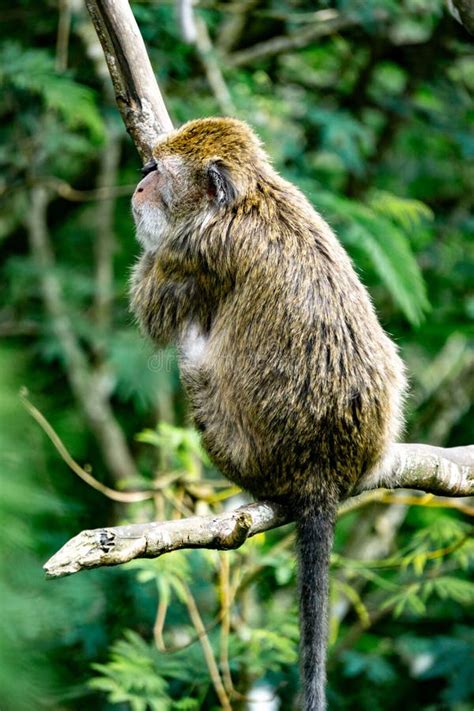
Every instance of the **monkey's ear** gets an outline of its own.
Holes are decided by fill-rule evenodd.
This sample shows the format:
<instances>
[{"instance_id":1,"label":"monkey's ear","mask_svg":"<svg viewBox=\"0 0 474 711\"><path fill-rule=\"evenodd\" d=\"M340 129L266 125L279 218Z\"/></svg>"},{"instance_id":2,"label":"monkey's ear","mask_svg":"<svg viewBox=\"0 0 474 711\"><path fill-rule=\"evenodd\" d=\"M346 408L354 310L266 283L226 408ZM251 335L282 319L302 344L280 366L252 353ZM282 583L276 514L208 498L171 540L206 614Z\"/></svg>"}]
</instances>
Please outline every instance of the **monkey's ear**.
<instances>
[{"instance_id":1,"label":"monkey's ear","mask_svg":"<svg viewBox=\"0 0 474 711\"><path fill-rule=\"evenodd\" d=\"M230 169L221 159L214 159L207 165L208 187L208 192L218 206L231 206L237 197L238 191Z\"/></svg>"}]
</instances>

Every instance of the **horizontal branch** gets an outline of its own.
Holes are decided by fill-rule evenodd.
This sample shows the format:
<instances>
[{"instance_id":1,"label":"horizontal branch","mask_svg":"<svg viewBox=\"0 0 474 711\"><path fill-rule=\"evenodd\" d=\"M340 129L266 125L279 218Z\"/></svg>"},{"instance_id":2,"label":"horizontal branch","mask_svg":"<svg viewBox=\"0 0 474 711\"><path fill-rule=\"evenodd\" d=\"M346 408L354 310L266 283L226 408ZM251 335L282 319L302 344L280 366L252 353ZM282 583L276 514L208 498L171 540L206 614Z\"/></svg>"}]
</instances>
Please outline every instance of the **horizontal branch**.
<instances>
[{"instance_id":1,"label":"horizontal branch","mask_svg":"<svg viewBox=\"0 0 474 711\"><path fill-rule=\"evenodd\" d=\"M382 487L389 489L406 488L420 490L437 495L455 497L470 496L474 495L474 445L446 448L422 444L398 444L393 446L393 456L391 469L371 486L369 481L367 486L362 485L355 493L370 489Z\"/></svg>"},{"instance_id":2,"label":"horizontal branch","mask_svg":"<svg viewBox=\"0 0 474 711\"><path fill-rule=\"evenodd\" d=\"M185 548L206 548L222 550L228 550L240 547L247 538L267 530L283 525L291 520L283 507L269 502L259 502L241 507L233 511L214 516L185 518L171 521L129 525L83 531L68 542L45 564L44 569L48 577L59 577L77 572L83 569L122 564L136 558L153 558L168 552Z\"/></svg>"},{"instance_id":3,"label":"horizontal branch","mask_svg":"<svg viewBox=\"0 0 474 711\"><path fill-rule=\"evenodd\" d=\"M250 536L290 523L291 518L283 506L270 502L256 502L219 515L204 517L194 517L171 521L129 525L83 531L68 542L45 564L44 569L49 578L60 577L95 567L118 565L137 558L154 558L174 550L186 548L206 548L224 550L239 548ZM378 481L373 488L409 488L454 497L474 495L474 445L448 449L417 444L401 444L396 446L391 476L382 482ZM341 504L341 512L355 509L354 499Z\"/></svg>"}]
</instances>

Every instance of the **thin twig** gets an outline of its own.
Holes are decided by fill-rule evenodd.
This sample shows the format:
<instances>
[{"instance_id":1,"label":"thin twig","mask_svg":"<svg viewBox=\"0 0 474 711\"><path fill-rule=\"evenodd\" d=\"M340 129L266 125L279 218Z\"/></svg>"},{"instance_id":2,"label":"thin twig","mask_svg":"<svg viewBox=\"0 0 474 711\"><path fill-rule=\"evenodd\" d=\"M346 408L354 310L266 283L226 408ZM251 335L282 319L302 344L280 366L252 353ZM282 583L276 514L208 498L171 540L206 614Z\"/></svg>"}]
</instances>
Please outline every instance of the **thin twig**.
<instances>
[{"instance_id":1,"label":"thin twig","mask_svg":"<svg viewBox=\"0 0 474 711\"><path fill-rule=\"evenodd\" d=\"M53 176L48 176L37 182L55 192L61 197L69 201L74 202L102 201L113 200L119 197L128 197L132 195L136 185L121 185L111 186L111 185L89 190L78 190L65 181Z\"/></svg>"},{"instance_id":2,"label":"thin twig","mask_svg":"<svg viewBox=\"0 0 474 711\"><path fill-rule=\"evenodd\" d=\"M219 568L219 585L221 616L220 639L220 664L222 671L224 686L228 695L231 696L234 690L233 685L229 662L230 612L231 600L230 591L230 561L228 552L221 552L219 556L220 565Z\"/></svg>"},{"instance_id":3,"label":"thin twig","mask_svg":"<svg viewBox=\"0 0 474 711\"><path fill-rule=\"evenodd\" d=\"M48 437L56 449L63 460L74 473L81 478L84 482L110 499L122 503L133 503L146 500L152 498L156 495L156 491L123 492L113 489L101 483L87 471L78 464L71 456L60 438L41 412L28 400L26 388L20 391L20 398L24 407L40 426Z\"/></svg>"},{"instance_id":4,"label":"thin twig","mask_svg":"<svg viewBox=\"0 0 474 711\"><path fill-rule=\"evenodd\" d=\"M200 16L195 16L196 34L196 38L195 43L198 55L205 71L207 79L217 103L220 111L225 115L232 116L236 114L236 109L227 85L224 79L222 71L205 22Z\"/></svg>"},{"instance_id":5,"label":"thin twig","mask_svg":"<svg viewBox=\"0 0 474 711\"><path fill-rule=\"evenodd\" d=\"M188 585L183 582L183 584L186 594L185 602L187 607L190 618L197 633L202 647L204 656L215 691L221 704L221 708L225 711L232 711L231 705L223 684L210 642L198 608L196 602Z\"/></svg>"},{"instance_id":6,"label":"thin twig","mask_svg":"<svg viewBox=\"0 0 474 711\"><path fill-rule=\"evenodd\" d=\"M232 67L240 67L247 64L251 64L278 54L283 54L293 50L303 48L311 44L315 39L334 34L344 29L358 24L358 20L353 17L345 16L340 13L335 13L331 10L331 14L313 24L298 29L287 35L277 36L231 54L227 58L227 64ZM381 9L377 14L376 20L382 21L387 18L387 13Z\"/></svg>"},{"instance_id":7,"label":"thin twig","mask_svg":"<svg viewBox=\"0 0 474 711\"><path fill-rule=\"evenodd\" d=\"M156 617L153 629L153 632L155 643L158 649L163 652L168 652L164 643L163 632L168 606L168 600L160 595L158 604Z\"/></svg>"},{"instance_id":8,"label":"thin twig","mask_svg":"<svg viewBox=\"0 0 474 711\"><path fill-rule=\"evenodd\" d=\"M71 0L59 0L59 14L56 47L56 52L55 67L57 72L63 72L67 69L68 59L68 50L72 15L71 6Z\"/></svg>"},{"instance_id":9,"label":"thin twig","mask_svg":"<svg viewBox=\"0 0 474 711\"><path fill-rule=\"evenodd\" d=\"M384 504L399 504L411 506L417 506L438 508L453 509L470 516L474 516L474 506L471 506L461 500L444 497L436 496L430 493L417 495L415 494L411 495L403 492L390 492L383 489L380 493L380 497L379 501Z\"/></svg>"}]
</instances>

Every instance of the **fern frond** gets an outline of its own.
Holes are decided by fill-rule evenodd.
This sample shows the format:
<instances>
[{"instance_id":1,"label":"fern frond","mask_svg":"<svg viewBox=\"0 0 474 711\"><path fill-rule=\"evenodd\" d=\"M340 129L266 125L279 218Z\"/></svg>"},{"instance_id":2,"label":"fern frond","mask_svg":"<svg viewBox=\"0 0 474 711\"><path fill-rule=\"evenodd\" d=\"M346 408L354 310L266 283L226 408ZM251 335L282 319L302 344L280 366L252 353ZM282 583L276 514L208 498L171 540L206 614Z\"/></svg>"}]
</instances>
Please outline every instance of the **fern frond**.
<instances>
[{"instance_id":1,"label":"fern frond","mask_svg":"<svg viewBox=\"0 0 474 711\"><path fill-rule=\"evenodd\" d=\"M428 220L432 220L434 216L432 210L424 203L418 200L401 197L386 191L373 190L369 195L368 204L374 211L382 216L390 219L401 227L406 232L413 230L422 223Z\"/></svg>"},{"instance_id":2,"label":"fern frond","mask_svg":"<svg viewBox=\"0 0 474 711\"><path fill-rule=\"evenodd\" d=\"M24 49L18 44L12 42L4 45L0 49L0 86L9 86L15 89L25 91L38 96L43 100L46 108L57 112L68 127L72 128L83 127L87 128L94 139L99 140L103 137L104 131L103 123L95 101L95 92L90 88L80 84L67 75L56 73L53 59L46 50L38 49Z\"/></svg>"},{"instance_id":3,"label":"fern frond","mask_svg":"<svg viewBox=\"0 0 474 711\"><path fill-rule=\"evenodd\" d=\"M339 231L342 239L346 244L356 246L364 252L372 263L377 273L394 300L412 324L417 325L423 320L424 315L429 309L429 302L427 298L425 283L406 234L401 227L394 224L391 220L375 211L367 205L325 193L318 196L318 202L332 213L340 227Z\"/></svg>"}]
</instances>

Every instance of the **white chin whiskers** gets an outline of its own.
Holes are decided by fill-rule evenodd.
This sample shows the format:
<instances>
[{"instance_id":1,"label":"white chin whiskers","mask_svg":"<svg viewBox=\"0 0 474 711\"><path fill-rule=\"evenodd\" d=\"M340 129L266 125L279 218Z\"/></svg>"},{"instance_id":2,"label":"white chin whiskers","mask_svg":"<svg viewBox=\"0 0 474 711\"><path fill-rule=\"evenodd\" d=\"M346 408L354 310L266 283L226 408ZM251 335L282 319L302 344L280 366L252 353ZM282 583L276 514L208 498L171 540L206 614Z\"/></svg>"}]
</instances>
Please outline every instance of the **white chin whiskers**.
<instances>
[{"instance_id":1,"label":"white chin whiskers","mask_svg":"<svg viewBox=\"0 0 474 711\"><path fill-rule=\"evenodd\" d=\"M165 236L168 225L168 221L162 210L155 207L148 206L133 210L133 215L135 220L136 230L136 236L138 241L146 251L154 252L160 246Z\"/></svg>"}]
</instances>

